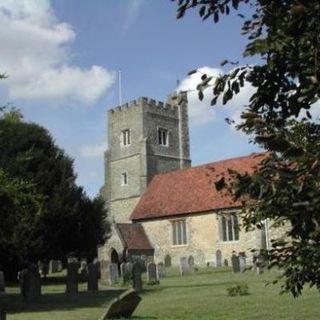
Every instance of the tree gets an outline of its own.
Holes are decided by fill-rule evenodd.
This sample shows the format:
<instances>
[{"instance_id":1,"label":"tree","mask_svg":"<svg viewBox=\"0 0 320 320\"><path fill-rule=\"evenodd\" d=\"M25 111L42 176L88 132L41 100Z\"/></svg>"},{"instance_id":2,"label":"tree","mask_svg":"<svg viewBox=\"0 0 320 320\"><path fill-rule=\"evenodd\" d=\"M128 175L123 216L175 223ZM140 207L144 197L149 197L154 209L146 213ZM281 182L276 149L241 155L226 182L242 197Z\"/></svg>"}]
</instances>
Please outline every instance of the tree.
<instances>
[{"instance_id":1,"label":"tree","mask_svg":"<svg viewBox=\"0 0 320 320\"><path fill-rule=\"evenodd\" d=\"M76 177L73 170L73 161L65 154L63 150L56 146L52 138L46 129L36 124L24 122L21 113L15 109L4 113L0 119L0 182L0 195L5 201L1 213L6 218L7 224L1 224L0 232L3 236L0 241L0 252L7 252L6 259L0 259L7 262L6 267L14 270L13 266L17 265L18 257L25 261L34 261L45 258L64 258L69 254L90 257L96 256L96 246L104 241L106 214L103 201L97 198L92 201L75 182Z\"/></svg>"},{"instance_id":2,"label":"tree","mask_svg":"<svg viewBox=\"0 0 320 320\"><path fill-rule=\"evenodd\" d=\"M232 187L235 197L243 200L244 208L244 227L248 229L260 225L261 220L268 219L274 222L274 228L284 224L288 226L285 240L279 239L273 242L272 249L263 253L270 263L270 267L277 266L282 269L285 282L283 289L292 293L295 297L300 295L305 284L317 287L320 291L320 196L319 192L320 176L320 128L318 123L313 120L309 110L319 108L315 103L319 101L320 87L320 4L317 0L178 0L178 18L182 18L189 9L198 8L200 17L205 20L211 17L216 24L222 15L229 15L232 10L238 11L241 5L251 5L252 17L246 18L240 12L239 16L244 19L242 33L248 37L248 43L243 55L247 57L260 56L260 64L252 66L235 66L234 62L230 71L216 80L212 87L214 97L210 103L214 106L220 96L224 105L241 91L246 82L251 84L256 90L243 110L240 123L236 127L253 137L253 142L263 147L268 153L256 173L251 176L234 173L235 179ZM213 79L204 74L198 86L199 99L203 99L203 91L211 85ZM228 64L227 59L222 65Z\"/></svg>"}]
</instances>

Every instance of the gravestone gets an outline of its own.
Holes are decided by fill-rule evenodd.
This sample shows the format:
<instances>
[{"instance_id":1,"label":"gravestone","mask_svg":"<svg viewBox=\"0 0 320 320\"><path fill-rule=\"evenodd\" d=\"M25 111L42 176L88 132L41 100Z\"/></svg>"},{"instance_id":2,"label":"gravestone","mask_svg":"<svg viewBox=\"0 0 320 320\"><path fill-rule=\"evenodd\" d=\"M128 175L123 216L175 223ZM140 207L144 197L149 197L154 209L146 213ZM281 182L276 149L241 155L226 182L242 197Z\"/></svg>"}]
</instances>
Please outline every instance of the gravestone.
<instances>
[{"instance_id":1,"label":"gravestone","mask_svg":"<svg viewBox=\"0 0 320 320\"><path fill-rule=\"evenodd\" d=\"M239 257L235 254L233 252L231 259L232 268L234 273L236 273L240 272L240 268Z\"/></svg>"},{"instance_id":2,"label":"gravestone","mask_svg":"<svg viewBox=\"0 0 320 320\"><path fill-rule=\"evenodd\" d=\"M257 273L259 275L263 273L263 259L261 255L259 254L261 253L255 253L253 258L253 262Z\"/></svg>"},{"instance_id":3,"label":"gravestone","mask_svg":"<svg viewBox=\"0 0 320 320\"><path fill-rule=\"evenodd\" d=\"M79 276L78 272L80 265L79 263L74 261L75 262L68 263L67 268L66 288L66 293L69 294L77 294L78 292L78 288Z\"/></svg>"},{"instance_id":4,"label":"gravestone","mask_svg":"<svg viewBox=\"0 0 320 320\"><path fill-rule=\"evenodd\" d=\"M118 264L114 263L111 263L109 266L109 277L108 281L110 285L113 285L119 282L119 277Z\"/></svg>"},{"instance_id":5,"label":"gravestone","mask_svg":"<svg viewBox=\"0 0 320 320\"><path fill-rule=\"evenodd\" d=\"M49 273L52 274L50 273L55 273L59 272L59 268L58 261L56 260L50 260L49 263Z\"/></svg>"},{"instance_id":6,"label":"gravestone","mask_svg":"<svg viewBox=\"0 0 320 320\"><path fill-rule=\"evenodd\" d=\"M62 272L63 268L62 262L59 260L57 260L57 272Z\"/></svg>"},{"instance_id":7,"label":"gravestone","mask_svg":"<svg viewBox=\"0 0 320 320\"><path fill-rule=\"evenodd\" d=\"M100 279L102 283L106 284L108 282L109 276L109 262L105 261L107 260L102 260L100 263Z\"/></svg>"},{"instance_id":8,"label":"gravestone","mask_svg":"<svg viewBox=\"0 0 320 320\"><path fill-rule=\"evenodd\" d=\"M140 263L139 262L135 262L133 265L132 270L132 281L133 289L134 289L138 292L142 292L142 280L141 276L142 274L142 268Z\"/></svg>"},{"instance_id":9,"label":"gravestone","mask_svg":"<svg viewBox=\"0 0 320 320\"><path fill-rule=\"evenodd\" d=\"M189 256L188 259L189 270L192 271L196 270L195 269L194 257L193 256Z\"/></svg>"},{"instance_id":10,"label":"gravestone","mask_svg":"<svg viewBox=\"0 0 320 320\"><path fill-rule=\"evenodd\" d=\"M170 255L166 255L164 261L165 267L171 267L171 256Z\"/></svg>"},{"instance_id":11,"label":"gravestone","mask_svg":"<svg viewBox=\"0 0 320 320\"><path fill-rule=\"evenodd\" d=\"M180 272L181 276L183 276L189 273L190 273L190 268L188 263L188 259L185 257L181 257L180 260Z\"/></svg>"},{"instance_id":12,"label":"gravestone","mask_svg":"<svg viewBox=\"0 0 320 320\"><path fill-rule=\"evenodd\" d=\"M229 265L228 259L224 259L224 267L228 267Z\"/></svg>"},{"instance_id":13,"label":"gravestone","mask_svg":"<svg viewBox=\"0 0 320 320\"><path fill-rule=\"evenodd\" d=\"M217 250L216 253L216 267L222 267L222 255L221 250Z\"/></svg>"},{"instance_id":14,"label":"gravestone","mask_svg":"<svg viewBox=\"0 0 320 320\"><path fill-rule=\"evenodd\" d=\"M0 292L5 292L5 281L4 274L1 270L0 272Z\"/></svg>"},{"instance_id":15,"label":"gravestone","mask_svg":"<svg viewBox=\"0 0 320 320\"><path fill-rule=\"evenodd\" d=\"M113 319L127 318L131 318L132 315L134 311L140 302L141 301L141 297L139 296L137 291L133 289L130 289L121 294L121 295L113 300L108 307L108 308L105 314L100 320Z\"/></svg>"},{"instance_id":16,"label":"gravestone","mask_svg":"<svg viewBox=\"0 0 320 320\"><path fill-rule=\"evenodd\" d=\"M49 272L49 265L47 261L43 261L41 265L41 268L40 269L42 274L44 278L46 278Z\"/></svg>"},{"instance_id":17,"label":"gravestone","mask_svg":"<svg viewBox=\"0 0 320 320\"><path fill-rule=\"evenodd\" d=\"M245 252L239 252L239 266L240 272L244 272L246 269L246 257Z\"/></svg>"},{"instance_id":18,"label":"gravestone","mask_svg":"<svg viewBox=\"0 0 320 320\"><path fill-rule=\"evenodd\" d=\"M32 302L37 300L41 295L41 281L40 274L38 269L38 265L32 264L28 267L28 269L23 270L22 275L22 292L24 299L28 302Z\"/></svg>"},{"instance_id":19,"label":"gravestone","mask_svg":"<svg viewBox=\"0 0 320 320\"><path fill-rule=\"evenodd\" d=\"M122 283L125 284L130 282L132 278L132 264L128 262L129 263L122 263L120 266L122 278Z\"/></svg>"},{"instance_id":20,"label":"gravestone","mask_svg":"<svg viewBox=\"0 0 320 320\"><path fill-rule=\"evenodd\" d=\"M163 262L159 262L158 265L158 275L160 279L165 277L165 266Z\"/></svg>"},{"instance_id":21,"label":"gravestone","mask_svg":"<svg viewBox=\"0 0 320 320\"><path fill-rule=\"evenodd\" d=\"M96 263L89 263L87 267L88 273L87 279L88 283L88 291L89 291L93 292L98 291L98 267Z\"/></svg>"},{"instance_id":22,"label":"gravestone","mask_svg":"<svg viewBox=\"0 0 320 320\"><path fill-rule=\"evenodd\" d=\"M80 282L86 282L88 277L88 275L87 262L83 260L82 260L80 264L79 279Z\"/></svg>"},{"instance_id":23,"label":"gravestone","mask_svg":"<svg viewBox=\"0 0 320 320\"><path fill-rule=\"evenodd\" d=\"M153 262L149 262L147 266L147 273L148 283L152 284L157 283L159 282L157 272L157 268L155 263Z\"/></svg>"}]
</instances>

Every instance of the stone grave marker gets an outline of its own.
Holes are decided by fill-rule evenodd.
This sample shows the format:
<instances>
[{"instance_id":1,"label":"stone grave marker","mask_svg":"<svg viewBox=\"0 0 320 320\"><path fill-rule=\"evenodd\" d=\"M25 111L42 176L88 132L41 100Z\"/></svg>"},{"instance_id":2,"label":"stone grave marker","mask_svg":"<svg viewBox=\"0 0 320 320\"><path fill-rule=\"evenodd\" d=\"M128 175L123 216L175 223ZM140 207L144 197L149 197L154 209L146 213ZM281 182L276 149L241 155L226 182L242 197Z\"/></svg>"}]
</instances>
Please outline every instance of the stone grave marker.
<instances>
[{"instance_id":1,"label":"stone grave marker","mask_svg":"<svg viewBox=\"0 0 320 320\"><path fill-rule=\"evenodd\" d=\"M141 279L142 272L142 268L140 263L139 262L135 262L133 265L132 270L132 284L134 289L138 292L142 292L142 277Z\"/></svg>"},{"instance_id":2,"label":"stone grave marker","mask_svg":"<svg viewBox=\"0 0 320 320\"><path fill-rule=\"evenodd\" d=\"M234 253L233 252L231 259L232 268L234 273L236 273L240 272L240 268L239 257Z\"/></svg>"},{"instance_id":3,"label":"stone grave marker","mask_svg":"<svg viewBox=\"0 0 320 320\"><path fill-rule=\"evenodd\" d=\"M246 269L246 256L244 252L240 252L242 253L239 253L239 266L240 272L244 272Z\"/></svg>"},{"instance_id":4,"label":"stone grave marker","mask_svg":"<svg viewBox=\"0 0 320 320\"><path fill-rule=\"evenodd\" d=\"M5 280L3 271L0 271L0 292L5 292Z\"/></svg>"},{"instance_id":5,"label":"stone grave marker","mask_svg":"<svg viewBox=\"0 0 320 320\"><path fill-rule=\"evenodd\" d=\"M165 266L163 262L159 262L158 265L158 275L160 279L165 277L166 273L165 270Z\"/></svg>"},{"instance_id":6,"label":"stone grave marker","mask_svg":"<svg viewBox=\"0 0 320 320\"><path fill-rule=\"evenodd\" d=\"M88 277L88 275L87 262L84 260L82 260L80 264L80 268L79 279L80 282L86 282Z\"/></svg>"},{"instance_id":7,"label":"stone grave marker","mask_svg":"<svg viewBox=\"0 0 320 320\"><path fill-rule=\"evenodd\" d=\"M101 279L101 266L100 262L96 257L93 262L93 264L95 264L98 271L98 279Z\"/></svg>"},{"instance_id":8,"label":"stone grave marker","mask_svg":"<svg viewBox=\"0 0 320 320\"><path fill-rule=\"evenodd\" d=\"M120 266L122 278L122 282L123 284L130 283L130 282L132 278L132 264L128 262L129 263L122 263ZM131 268L130 266L131 264Z\"/></svg>"},{"instance_id":9,"label":"stone grave marker","mask_svg":"<svg viewBox=\"0 0 320 320\"><path fill-rule=\"evenodd\" d=\"M61 260L57 260L57 272L62 272L63 268L63 266Z\"/></svg>"},{"instance_id":10,"label":"stone grave marker","mask_svg":"<svg viewBox=\"0 0 320 320\"><path fill-rule=\"evenodd\" d=\"M109 262L105 261L107 260L102 260L100 263L100 279L102 283L106 284L108 282L109 274Z\"/></svg>"},{"instance_id":11,"label":"stone grave marker","mask_svg":"<svg viewBox=\"0 0 320 320\"><path fill-rule=\"evenodd\" d=\"M78 271L80 266L79 262L73 261L75 262L68 263L67 268L66 288L66 293L69 294L77 294L78 292L78 288L79 276Z\"/></svg>"},{"instance_id":12,"label":"stone grave marker","mask_svg":"<svg viewBox=\"0 0 320 320\"><path fill-rule=\"evenodd\" d=\"M190 267L189 269L188 259L185 257L181 257L180 260L180 272L181 276L183 276L189 273L190 273Z\"/></svg>"},{"instance_id":13,"label":"stone grave marker","mask_svg":"<svg viewBox=\"0 0 320 320\"><path fill-rule=\"evenodd\" d=\"M98 277L99 273L98 271L98 267L96 263L89 263L87 266L88 273L87 277L88 285L88 291L94 292L98 291Z\"/></svg>"},{"instance_id":14,"label":"stone grave marker","mask_svg":"<svg viewBox=\"0 0 320 320\"><path fill-rule=\"evenodd\" d=\"M195 269L195 265L194 258L193 256L189 256L188 259L189 270L192 271L196 270Z\"/></svg>"},{"instance_id":15,"label":"stone grave marker","mask_svg":"<svg viewBox=\"0 0 320 320\"><path fill-rule=\"evenodd\" d=\"M222 255L221 250L217 250L216 253L216 267L222 267Z\"/></svg>"},{"instance_id":16,"label":"stone grave marker","mask_svg":"<svg viewBox=\"0 0 320 320\"><path fill-rule=\"evenodd\" d=\"M50 274L59 272L58 266L59 268L58 261L56 260L50 260L49 263L49 272Z\"/></svg>"},{"instance_id":17,"label":"stone grave marker","mask_svg":"<svg viewBox=\"0 0 320 320\"><path fill-rule=\"evenodd\" d=\"M34 264L31 264L28 268L22 271L21 276L21 289L24 299L28 302L32 302L37 300L41 295L41 280L39 270L38 271L38 266Z\"/></svg>"},{"instance_id":18,"label":"stone grave marker","mask_svg":"<svg viewBox=\"0 0 320 320\"><path fill-rule=\"evenodd\" d=\"M113 285L119 282L119 277L118 264L114 263L111 263L109 266L109 278L108 280L110 285Z\"/></svg>"},{"instance_id":19,"label":"stone grave marker","mask_svg":"<svg viewBox=\"0 0 320 320\"><path fill-rule=\"evenodd\" d=\"M253 259L254 264L256 271L256 272L259 276L262 272L263 274L263 260L262 256L258 253L255 253Z\"/></svg>"},{"instance_id":20,"label":"stone grave marker","mask_svg":"<svg viewBox=\"0 0 320 320\"><path fill-rule=\"evenodd\" d=\"M171 267L171 256L170 255L166 255L164 261L165 267Z\"/></svg>"},{"instance_id":21,"label":"stone grave marker","mask_svg":"<svg viewBox=\"0 0 320 320\"><path fill-rule=\"evenodd\" d=\"M141 301L141 297L139 296L137 291L133 289L130 289L121 294L121 295L113 300L108 307L107 311L106 312L100 320L113 319L131 318L132 315L134 311L140 302Z\"/></svg>"},{"instance_id":22,"label":"stone grave marker","mask_svg":"<svg viewBox=\"0 0 320 320\"><path fill-rule=\"evenodd\" d=\"M159 283L159 281L157 271L157 267L155 263L153 262L151 262L147 264L147 275L148 283L151 284Z\"/></svg>"}]
</instances>

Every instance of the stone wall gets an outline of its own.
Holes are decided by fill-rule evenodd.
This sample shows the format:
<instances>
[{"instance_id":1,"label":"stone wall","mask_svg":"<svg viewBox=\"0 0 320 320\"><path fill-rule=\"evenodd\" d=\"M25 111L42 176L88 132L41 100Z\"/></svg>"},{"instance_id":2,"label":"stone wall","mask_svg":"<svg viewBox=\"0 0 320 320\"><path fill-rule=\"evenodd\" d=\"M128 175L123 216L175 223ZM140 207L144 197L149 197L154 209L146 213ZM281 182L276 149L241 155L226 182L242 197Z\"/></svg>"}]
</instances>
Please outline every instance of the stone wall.
<instances>
[{"instance_id":1,"label":"stone wall","mask_svg":"<svg viewBox=\"0 0 320 320\"><path fill-rule=\"evenodd\" d=\"M227 259L230 265L232 251L241 252L245 252L248 257L248 262L251 263L251 256L250 249L261 246L260 230L250 232L240 231L239 240L227 242L220 240L219 229L219 216L215 213L204 213L181 218L186 219L187 227L187 238L188 240L186 245L180 245L176 246L172 245L172 222L176 219L166 219L142 222L142 224L149 239L155 250L155 262L164 261L164 258L168 253L171 257L173 265L178 265L181 257L186 257L193 256L196 264L201 265L212 264L215 260L216 251L220 250L222 254L222 260Z\"/></svg>"}]
</instances>

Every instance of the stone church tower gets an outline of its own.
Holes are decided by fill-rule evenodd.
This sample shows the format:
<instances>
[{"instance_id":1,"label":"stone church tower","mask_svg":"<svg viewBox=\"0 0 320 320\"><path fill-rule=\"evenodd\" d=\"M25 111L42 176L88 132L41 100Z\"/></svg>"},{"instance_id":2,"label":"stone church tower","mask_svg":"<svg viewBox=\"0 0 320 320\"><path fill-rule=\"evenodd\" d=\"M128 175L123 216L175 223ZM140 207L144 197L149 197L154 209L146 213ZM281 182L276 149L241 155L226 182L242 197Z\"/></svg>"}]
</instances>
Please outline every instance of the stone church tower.
<instances>
[{"instance_id":1,"label":"stone church tower","mask_svg":"<svg viewBox=\"0 0 320 320\"><path fill-rule=\"evenodd\" d=\"M187 98L186 94L174 94L169 97L167 104L143 97L112 109L108 113L108 149L105 154L105 184L103 191L108 207L108 214L113 224L112 235L106 244L98 250L100 259L109 260L111 255L117 253L119 261L124 254L125 246L123 238L127 235L120 235L121 231L116 225L131 224L130 215L148 184L156 174L187 168L191 166L189 147L189 136L188 121Z\"/></svg>"}]
</instances>

